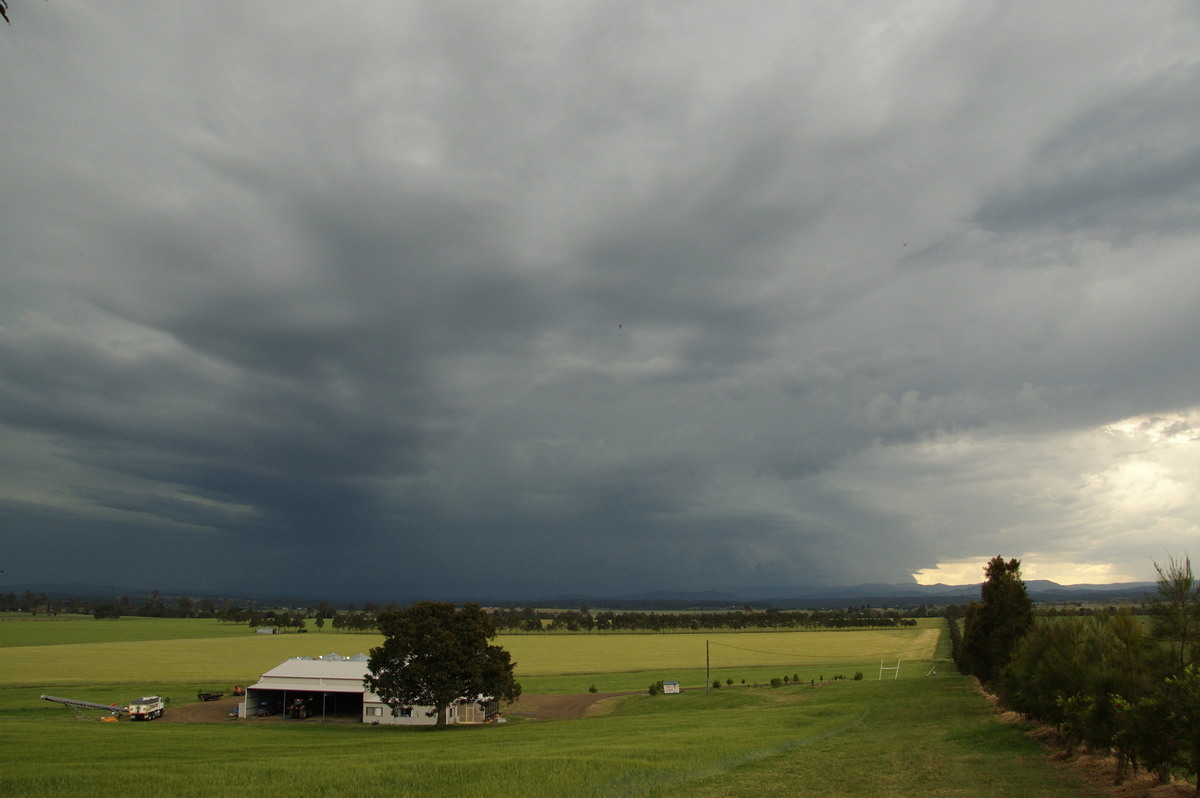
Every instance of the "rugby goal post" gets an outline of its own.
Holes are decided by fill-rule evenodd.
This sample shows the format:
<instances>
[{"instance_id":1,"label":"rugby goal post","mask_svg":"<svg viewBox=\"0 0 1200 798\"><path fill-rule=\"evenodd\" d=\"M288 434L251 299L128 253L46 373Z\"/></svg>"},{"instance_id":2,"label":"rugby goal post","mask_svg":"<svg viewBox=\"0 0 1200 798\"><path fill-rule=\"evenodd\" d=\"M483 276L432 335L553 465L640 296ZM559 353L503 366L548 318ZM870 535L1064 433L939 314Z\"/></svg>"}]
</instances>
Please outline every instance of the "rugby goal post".
<instances>
[{"instance_id":1,"label":"rugby goal post","mask_svg":"<svg viewBox=\"0 0 1200 798\"><path fill-rule=\"evenodd\" d=\"M879 680L882 680L883 673L885 670L890 671L894 671L894 680L898 680L898 676L900 667L900 660L897 660L897 663L895 667L889 666L885 667L883 662L881 659Z\"/></svg>"}]
</instances>

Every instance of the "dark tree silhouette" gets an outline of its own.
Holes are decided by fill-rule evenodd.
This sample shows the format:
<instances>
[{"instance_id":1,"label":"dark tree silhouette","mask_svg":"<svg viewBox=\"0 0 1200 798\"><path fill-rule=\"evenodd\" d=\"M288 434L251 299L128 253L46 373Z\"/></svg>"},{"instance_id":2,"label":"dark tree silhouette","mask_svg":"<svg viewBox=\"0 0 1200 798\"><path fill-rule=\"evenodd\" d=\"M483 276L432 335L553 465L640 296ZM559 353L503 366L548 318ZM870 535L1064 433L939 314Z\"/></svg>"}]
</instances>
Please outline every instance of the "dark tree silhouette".
<instances>
[{"instance_id":1,"label":"dark tree silhouette","mask_svg":"<svg viewBox=\"0 0 1200 798\"><path fill-rule=\"evenodd\" d=\"M1020 560L1012 559L1006 562L1002 557L996 556L985 566L985 580L981 588L981 602L973 602L967 609L963 633L963 651L969 671L985 683L993 681L1012 657L1021 639L1033 625L1033 606L1020 575Z\"/></svg>"},{"instance_id":2,"label":"dark tree silhouette","mask_svg":"<svg viewBox=\"0 0 1200 798\"><path fill-rule=\"evenodd\" d=\"M439 728L447 725L447 710L457 702L486 699L513 701L520 695L521 687L513 677L514 664L505 649L488 643L497 634L489 616L476 604L466 604L460 609L447 602L419 602L405 609L381 613L378 617L378 628L385 636L384 644L370 651L365 685L393 709L415 705L432 706Z\"/></svg>"}]
</instances>

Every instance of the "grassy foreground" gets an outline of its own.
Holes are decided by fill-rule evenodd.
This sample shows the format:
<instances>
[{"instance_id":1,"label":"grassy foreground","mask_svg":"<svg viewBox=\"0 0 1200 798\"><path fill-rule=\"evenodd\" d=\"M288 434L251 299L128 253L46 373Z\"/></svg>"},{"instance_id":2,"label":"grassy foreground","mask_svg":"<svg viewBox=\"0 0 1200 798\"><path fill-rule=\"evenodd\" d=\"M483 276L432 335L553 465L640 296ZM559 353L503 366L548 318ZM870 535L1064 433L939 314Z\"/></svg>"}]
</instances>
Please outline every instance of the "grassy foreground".
<instances>
[{"instance_id":1,"label":"grassy foreground","mask_svg":"<svg viewBox=\"0 0 1200 798\"><path fill-rule=\"evenodd\" d=\"M94 796L101 785L121 795L349 795L708 796L781 794L821 796L988 795L1061 796L1090 794L1015 727L1000 723L964 677L937 677L891 681L840 682L821 688L745 689L626 699L611 715L580 720L468 727L443 732L351 725L134 724L77 722L50 706L4 709L0 722L0 749L23 752L0 771L0 793L15 796Z\"/></svg>"},{"instance_id":2,"label":"grassy foreground","mask_svg":"<svg viewBox=\"0 0 1200 798\"><path fill-rule=\"evenodd\" d=\"M571 721L515 721L506 725L453 728L445 731L298 722L185 724L80 722L58 707L36 699L41 691L108 702L117 689L194 696L197 682L168 681L190 656L195 672L211 669L204 683L217 683L234 638L163 640L149 646L134 641L0 648L0 737L0 794L15 796L172 795L338 795L709 796L778 794L822 796L987 795L1064 796L1091 795L1072 775L1058 768L1019 728L1000 723L969 682L938 662L942 676L927 676L944 644L926 634L921 661L905 660L899 680L877 680L879 659L891 656L903 639L875 639L844 632L826 641L799 632L800 641L745 633L724 641L730 651L712 659L728 672L783 674L800 670L802 684L778 688L743 686L669 696L634 695L613 704L606 715ZM695 635L637 636L639 642L616 640L619 651L585 654L587 636L531 637L542 650L527 649L527 660L546 672L521 679L530 693L541 682L549 693L584 679L643 687L657 674L704 683L703 659L697 664ZM103 646L125 646L151 678L135 687L115 658L88 666L88 658ZM72 680L59 684L24 670L32 648L57 651L58 667ZM865 678L810 688L807 673L823 669L827 677L873 659L875 670ZM246 636L242 653L279 659L278 640ZM782 659L784 643L802 644L814 661ZM315 646L314 635L303 635L304 653L349 649L344 645ZM555 644L564 667L583 671L552 673ZM838 651L854 651L854 662L837 665ZM608 656L612 671L604 673L592 656ZM927 628L909 632L913 647ZM9 665L19 665L22 673L9 677Z\"/></svg>"}]
</instances>

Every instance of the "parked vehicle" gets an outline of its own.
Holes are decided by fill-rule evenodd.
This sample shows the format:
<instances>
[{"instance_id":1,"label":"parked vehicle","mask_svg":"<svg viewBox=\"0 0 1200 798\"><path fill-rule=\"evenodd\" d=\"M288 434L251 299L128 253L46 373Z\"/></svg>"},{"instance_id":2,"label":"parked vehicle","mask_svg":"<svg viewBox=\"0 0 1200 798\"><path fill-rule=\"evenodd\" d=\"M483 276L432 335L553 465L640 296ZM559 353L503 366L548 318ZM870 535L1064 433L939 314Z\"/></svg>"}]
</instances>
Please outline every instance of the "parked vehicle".
<instances>
[{"instance_id":1,"label":"parked vehicle","mask_svg":"<svg viewBox=\"0 0 1200 798\"><path fill-rule=\"evenodd\" d=\"M146 696L132 700L127 711L132 720L152 720L160 717L164 714L165 708L164 702L161 696Z\"/></svg>"}]
</instances>

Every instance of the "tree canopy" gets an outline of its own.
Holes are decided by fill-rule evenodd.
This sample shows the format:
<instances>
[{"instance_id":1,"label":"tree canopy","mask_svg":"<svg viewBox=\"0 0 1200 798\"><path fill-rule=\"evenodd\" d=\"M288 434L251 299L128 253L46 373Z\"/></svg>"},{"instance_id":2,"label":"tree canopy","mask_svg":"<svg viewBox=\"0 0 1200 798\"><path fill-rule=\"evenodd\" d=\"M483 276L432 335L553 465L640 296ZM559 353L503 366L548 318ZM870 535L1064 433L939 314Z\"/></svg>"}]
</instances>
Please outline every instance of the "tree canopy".
<instances>
[{"instance_id":1,"label":"tree canopy","mask_svg":"<svg viewBox=\"0 0 1200 798\"><path fill-rule=\"evenodd\" d=\"M1033 606L1020 575L1020 560L1012 559L1006 562L1001 556L995 556L985 567L985 580L981 587L981 602L972 602L966 613L963 636L963 649L969 671L985 682L993 681L1012 657L1021 639L1033 625Z\"/></svg>"},{"instance_id":2,"label":"tree canopy","mask_svg":"<svg viewBox=\"0 0 1200 798\"><path fill-rule=\"evenodd\" d=\"M382 645L370 651L366 687L394 709L419 705L432 707L439 726L446 726L448 708L461 701L489 699L514 701L522 690L513 677L514 664L505 648L488 643L497 634L489 616L476 604L466 604L459 608L445 602L418 602L405 609L380 613L377 625L386 638Z\"/></svg>"}]
</instances>

